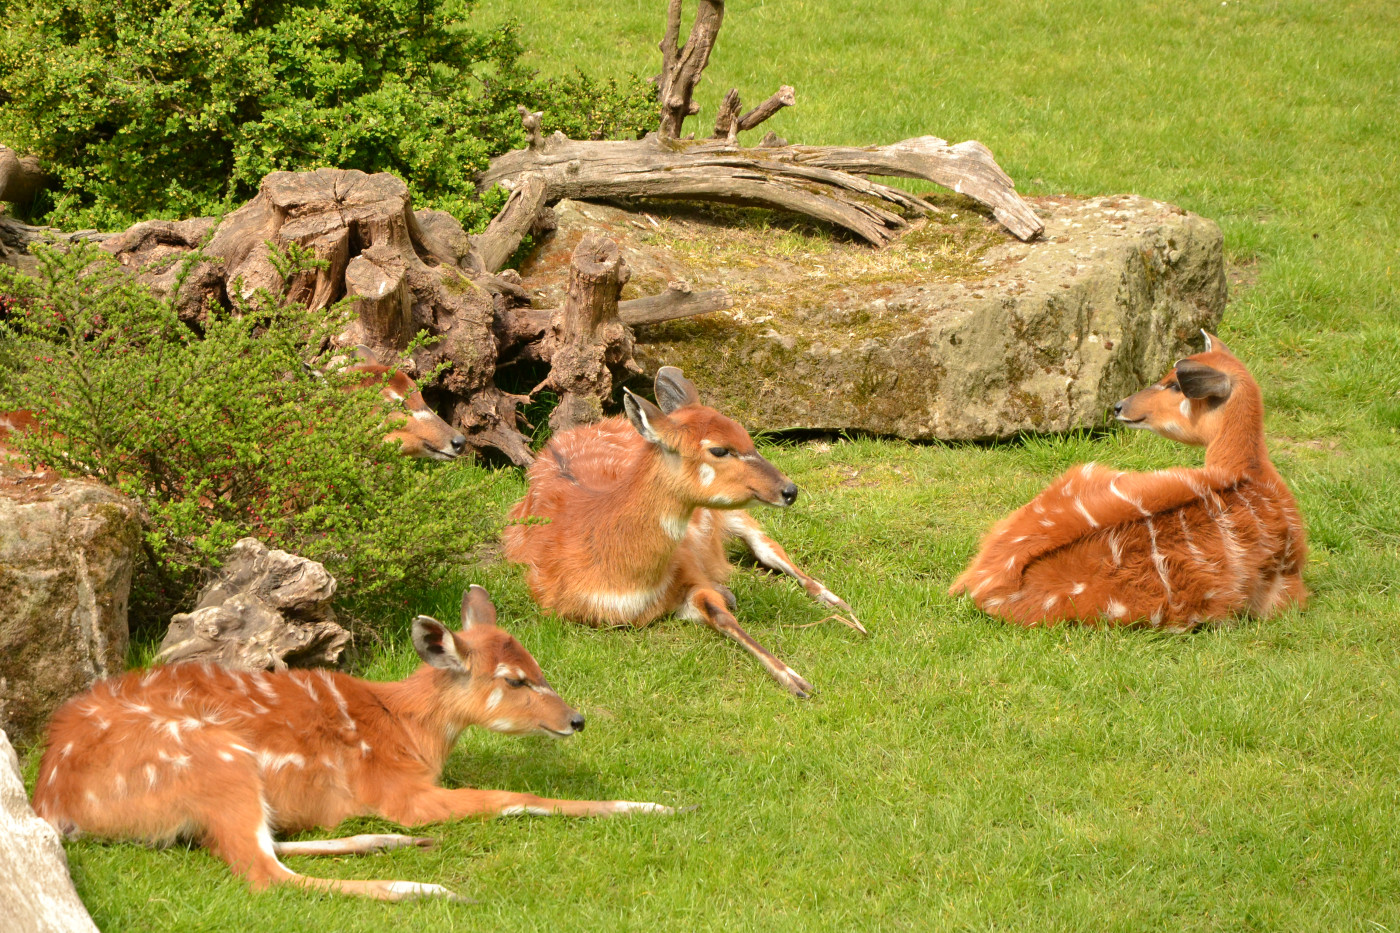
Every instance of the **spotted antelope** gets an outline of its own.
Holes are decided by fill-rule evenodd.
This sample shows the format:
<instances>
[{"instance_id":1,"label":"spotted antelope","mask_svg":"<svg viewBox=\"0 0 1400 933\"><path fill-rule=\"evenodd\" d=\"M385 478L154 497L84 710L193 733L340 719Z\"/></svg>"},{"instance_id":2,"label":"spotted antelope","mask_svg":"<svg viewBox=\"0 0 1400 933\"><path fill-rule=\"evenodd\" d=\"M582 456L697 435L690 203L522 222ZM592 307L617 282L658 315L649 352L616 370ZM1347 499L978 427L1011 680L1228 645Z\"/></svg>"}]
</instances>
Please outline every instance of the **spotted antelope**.
<instances>
[{"instance_id":1,"label":"spotted antelope","mask_svg":"<svg viewBox=\"0 0 1400 933\"><path fill-rule=\"evenodd\" d=\"M1205 449L1205 466L1130 474L1089 464L1071 469L1028 504L991 528L973 562L953 584L952 593L969 593L980 608L1013 623L1035 625L1074 620L1114 625L1141 624L1170 631L1182 631L1241 612L1264 618L1307 599L1301 573L1306 551L1304 530L1293 496L1270 461L1264 441L1262 396L1246 368L1218 339L1206 333L1205 352L1183 359L1160 381L1114 406L1119 422Z\"/></svg>"},{"instance_id":2,"label":"spotted antelope","mask_svg":"<svg viewBox=\"0 0 1400 933\"><path fill-rule=\"evenodd\" d=\"M798 498L798 488L757 452L749 434L739 423L700 403L697 388L675 367L662 367L654 384L659 406L624 390L625 415L566 432L552 439L529 470L527 493L509 513L515 520L543 519L547 522L510 525L503 536L506 558L528 566L528 583L537 602L559 614L587 624L641 626L670 613L702 622L746 648L790 692L804 698L812 685L747 634L733 614L737 602L725 583L731 571L725 549L727 539L739 538L763 566L794 577L811 597L846 614L854 628L865 631L844 601L802 570L744 509L755 503L787 508Z\"/></svg>"},{"instance_id":3,"label":"spotted antelope","mask_svg":"<svg viewBox=\"0 0 1400 933\"><path fill-rule=\"evenodd\" d=\"M454 895L439 885L399 881L334 880L301 875L284 865L280 856L362 854L431 843L426 839L395 834L362 835L326 841L276 842L274 832L333 826L354 815L375 815L410 826L463 817L522 814L599 816L632 812L669 813L670 808L648 802L559 800L502 791L441 788L435 782L460 732L474 724L501 733L567 736L584 729L584 719L552 690L534 659L517 640L496 625L496 612L485 589L473 586L462 597L462 631L454 632L435 620L421 615L413 621L413 644L425 664L402 682L371 682L324 670L265 674L194 664L158 667L103 682L64 705L52 718L33 799L36 811L65 835L87 834L159 844L186 837L203 843L255 889L282 884L389 900Z\"/></svg>"}]
</instances>

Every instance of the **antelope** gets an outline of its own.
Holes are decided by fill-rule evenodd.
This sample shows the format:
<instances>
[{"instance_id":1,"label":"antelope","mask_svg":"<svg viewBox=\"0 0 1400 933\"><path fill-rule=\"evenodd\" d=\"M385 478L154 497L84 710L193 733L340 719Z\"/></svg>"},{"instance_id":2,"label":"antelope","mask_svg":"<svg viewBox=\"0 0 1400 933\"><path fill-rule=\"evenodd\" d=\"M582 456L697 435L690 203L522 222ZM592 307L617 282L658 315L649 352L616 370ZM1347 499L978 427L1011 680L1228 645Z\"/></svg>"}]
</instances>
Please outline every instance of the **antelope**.
<instances>
[{"instance_id":1,"label":"antelope","mask_svg":"<svg viewBox=\"0 0 1400 933\"><path fill-rule=\"evenodd\" d=\"M527 581L536 602L566 618L596 626L643 626L670 613L705 624L742 645L793 695L807 697L812 685L762 646L737 623L735 595L724 585L731 571L725 549L727 539L739 538L764 567L794 577L811 597L848 615L848 624L865 634L846 602L799 568L744 508L756 503L785 508L797 499L799 488L756 451L752 438L741 425L700 402L697 388L675 367L661 367L655 381L656 405L624 389L625 414L555 436L529 469L527 494L510 510L512 520L548 519L510 525L502 536L506 559L528 566Z\"/></svg>"},{"instance_id":2,"label":"antelope","mask_svg":"<svg viewBox=\"0 0 1400 933\"><path fill-rule=\"evenodd\" d=\"M329 671L247 672L194 663L152 668L102 682L57 710L50 724L34 795L35 811L68 838L85 833L162 845L184 837L201 842L256 891L280 884L395 901L418 897L457 897L439 885L400 881L335 880L301 875L284 865L279 856L364 854L432 843L429 839L396 834L373 834L321 841L277 842L273 832L334 826L350 816L375 815L409 826L471 816L534 815L602 816L632 812L671 813L673 809L650 802L553 800L529 794L437 786L438 776L461 731L472 724L506 734L568 736L584 729L584 718L551 688L534 659L516 639L496 625L496 611L486 590L474 585L463 593L460 632L424 615L413 620L411 639L424 663L410 676L398 682L372 682Z\"/></svg>"},{"instance_id":3,"label":"antelope","mask_svg":"<svg viewBox=\"0 0 1400 933\"><path fill-rule=\"evenodd\" d=\"M360 345L354 348L358 362L345 368L344 372L364 374L365 378L352 384L353 389L381 385L381 394L386 400L402 404L406 411L391 414L391 420L401 425L386 435L385 440L399 442L403 455L421 459L451 460L462 454L467 442L465 436L453 428L430 408L412 379L402 372L379 363L370 348Z\"/></svg>"},{"instance_id":4,"label":"antelope","mask_svg":"<svg viewBox=\"0 0 1400 933\"><path fill-rule=\"evenodd\" d=\"M1267 456L1261 391L1244 366L1218 338L1204 332L1205 351L1179 361L1159 382L1115 404L1118 422L1205 449L1205 466L1134 474L1111 470L1090 463L1070 469L1033 500L990 529L973 563L955 580L951 593L969 593L982 610L1025 627L1074 620L1112 625L1140 624L1177 633L1239 612L1265 618L1291 605L1304 606L1307 594L1300 574L1306 551L1304 530L1294 498Z\"/></svg>"}]
</instances>

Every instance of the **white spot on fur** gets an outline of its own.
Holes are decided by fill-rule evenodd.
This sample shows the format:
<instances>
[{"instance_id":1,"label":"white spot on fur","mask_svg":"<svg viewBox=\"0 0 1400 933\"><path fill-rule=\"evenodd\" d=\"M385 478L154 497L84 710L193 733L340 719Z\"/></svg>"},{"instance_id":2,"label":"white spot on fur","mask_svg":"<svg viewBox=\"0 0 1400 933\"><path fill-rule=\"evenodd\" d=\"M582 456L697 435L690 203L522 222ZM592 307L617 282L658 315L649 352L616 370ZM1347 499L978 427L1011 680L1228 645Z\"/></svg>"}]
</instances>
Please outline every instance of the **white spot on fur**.
<instances>
[{"instance_id":1,"label":"white spot on fur","mask_svg":"<svg viewBox=\"0 0 1400 933\"><path fill-rule=\"evenodd\" d=\"M1183 417L1189 418L1191 414L1191 403L1189 399L1183 399L1179 407L1180 412Z\"/></svg>"},{"instance_id":2,"label":"white spot on fur","mask_svg":"<svg viewBox=\"0 0 1400 933\"><path fill-rule=\"evenodd\" d=\"M1112 618L1119 619L1124 618L1127 614L1127 609L1123 604L1114 599L1111 599L1107 602L1105 612Z\"/></svg>"},{"instance_id":3,"label":"white spot on fur","mask_svg":"<svg viewBox=\"0 0 1400 933\"><path fill-rule=\"evenodd\" d=\"M660 518L660 525L666 535L673 541L679 541L685 537L689 523L689 516L673 516L667 515Z\"/></svg>"},{"instance_id":4,"label":"white spot on fur","mask_svg":"<svg viewBox=\"0 0 1400 933\"><path fill-rule=\"evenodd\" d=\"M1075 509L1088 521L1091 527L1095 528L1099 527L1099 523L1089 512L1080 499L1076 498L1074 502Z\"/></svg>"},{"instance_id":5,"label":"white spot on fur","mask_svg":"<svg viewBox=\"0 0 1400 933\"><path fill-rule=\"evenodd\" d=\"M709 487L715 478L715 471L709 464L703 464L699 466L698 474L701 487Z\"/></svg>"},{"instance_id":6,"label":"white spot on fur","mask_svg":"<svg viewBox=\"0 0 1400 933\"><path fill-rule=\"evenodd\" d=\"M217 754L220 759L226 762L234 762L234 757L231 752L225 751L219 751Z\"/></svg>"},{"instance_id":7,"label":"white spot on fur","mask_svg":"<svg viewBox=\"0 0 1400 933\"><path fill-rule=\"evenodd\" d=\"M259 767L266 773L275 773L290 765L299 768L304 768L306 763L304 757L297 753L286 753L282 754L263 751L257 754Z\"/></svg>"},{"instance_id":8,"label":"white spot on fur","mask_svg":"<svg viewBox=\"0 0 1400 933\"><path fill-rule=\"evenodd\" d=\"M510 677L512 669L508 665L501 663L496 668L493 675L496 678Z\"/></svg>"},{"instance_id":9,"label":"white spot on fur","mask_svg":"<svg viewBox=\"0 0 1400 933\"><path fill-rule=\"evenodd\" d=\"M517 724L514 720L506 719L496 719L485 725L489 730L500 732L508 732L517 730Z\"/></svg>"},{"instance_id":10,"label":"white spot on fur","mask_svg":"<svg viewBox=\"0 0 1400 933\"><path fill-rule=\"evenodd\" d=\"M1078 595L1084 591L1086 587L1086 584L1082 582L1077 582L1070 588L1070 595Z\"/></svg>"},{"instance_id":11,"label":"white spot on fur","mask_svg":"<svg viewBox=\"0 0 1400 933\"><path fill-rule=\"evenodd\" d=\"M485 710L488 712L496 708L500 703L504 695L504 690L500 687L496 687L489 695L485 703Z\"/></svg>"},{"instance_id":12,"label":"white spot on fur","mask_svg":"<svg viewBox=\"0 0 1400 933\"><path fill-rule=\"evenodd\" d=\"M1047 612L1051 610L1059 598L1057 595L1052 594L1046 598L1043 604L1043 610Z\"/></svg>"},{"instance_id":13,"label":"white spot on fur","mask_svg":"<svg viewBox=\"0 0 1400 933\"><path fill-rule=\"evenodd\" d=\"M158 781L158 772L155 764L147 764L144 769L147 780L148 789L154 790Z\"/></svg>"}]
</instances>

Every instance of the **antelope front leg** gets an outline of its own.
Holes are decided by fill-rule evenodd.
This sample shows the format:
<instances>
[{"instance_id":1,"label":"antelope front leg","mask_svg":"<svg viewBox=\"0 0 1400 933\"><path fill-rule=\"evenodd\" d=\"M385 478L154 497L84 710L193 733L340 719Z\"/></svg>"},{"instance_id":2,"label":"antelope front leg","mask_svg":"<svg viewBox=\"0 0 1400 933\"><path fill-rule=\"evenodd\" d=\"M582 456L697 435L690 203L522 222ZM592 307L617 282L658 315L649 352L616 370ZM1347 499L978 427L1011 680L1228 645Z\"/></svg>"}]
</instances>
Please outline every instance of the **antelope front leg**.
<instances>
[{"instance_id":1,"label":"antelope front leg","mask_svg":"<svg viewBox=\"0 0 1400 933\"><path fill-rule=\"evenodd\" d=\"M760 564L773 570L789 575L798 581L813 599L845 613L853 627L863 634L868 634L849 605L820 582L799 569L781 546L764 531L755 518L743 511L736 511L725 514L725 531L743 540Z\"/></svg>"},{"instance_id":2,"label":"antelope front leg","mask_svg":"<svg viewBox=\"0 0 1400 933\"><path fill-rule=\"evenodd\" d=\"M381 807L381 813L385 818L409 826L476 816L488 817L518 815L608 816L635 813L673 814L675 809L658 803L626 801L583 801L545 798L529 794L500 791L430 787L407 794L400 800Z\"/></svg>"},{"instance_id":3,"label":"antelope front leg","mask_svg":"<svg viewBox=\"0 0 1400 933\"><path fill-rule=\"evenodd\" d=\"M682 616L704 622L712 628L737 642L757 658L774 678L799 699L808 697L814 690L811 684L762 646L742 628L727 607L725 598L716 587L706 586L693 588L687 598Z\"/></svg>"}]
</instances>

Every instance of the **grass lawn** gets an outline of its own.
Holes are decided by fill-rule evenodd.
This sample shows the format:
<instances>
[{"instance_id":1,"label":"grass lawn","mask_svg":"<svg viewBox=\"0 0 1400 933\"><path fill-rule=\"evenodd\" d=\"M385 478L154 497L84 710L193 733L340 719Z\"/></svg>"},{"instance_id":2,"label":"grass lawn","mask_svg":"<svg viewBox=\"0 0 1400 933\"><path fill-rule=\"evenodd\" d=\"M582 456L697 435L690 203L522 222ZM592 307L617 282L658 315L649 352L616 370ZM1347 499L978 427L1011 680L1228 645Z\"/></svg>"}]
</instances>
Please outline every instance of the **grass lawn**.
<instances>
[{"instance_id":1,"label":"grass lawn","mask_svg":"<svg viewBox=\"0 0 1400 933\"><path fill-rule=\"evenodd\" d=\"M985 528L1070 464L1091 459L1133 469L1199 462L1200 452L1136 433L954 448L859 440L780 445L766 451L806 492L794 510L760 515L795 557L855 607L873 634L867 641L823 616L793 585L748 568L733 583L749 630L820 689L812 701L793 701L745 653L695 624L668 620L645 632L598 632L540 617L514 568L491 566L476 574L558 689L590 717L586 733L563 743L468 733L448 767L445 782L563 796L655 800L699 807L679 817L584 821L514 818L430 828L440 847L361 859L291 859L297 870L337 877L392 877L446 884L480 903L389 906L285 891L253 896L207 853L80 842L68 849L78 887L102 930L1036 929L1041 930L1242 929L1400 931L1400 598L1400 8L1384 2L842 2L733 0L700 97L705 120L731 85L752 104L790 82L800 102L765 125L796 142L869 144L923 134L984 141L1026 193L1137 193L1176 203L1221 223L1235 281L1222 335L1264 385L1273 457L1299 497L1311 538L1308 610L1181 637L1074 629L1016 631L945 595ZM654 74L664 5L658 0L482 2L480 17L519 16L542 70ZM403 608L452 616L461 580L426 580L421 603ZM406 640L366 661L366 676L400 676L414 663Z\"/></svg>"}]
</instances>

